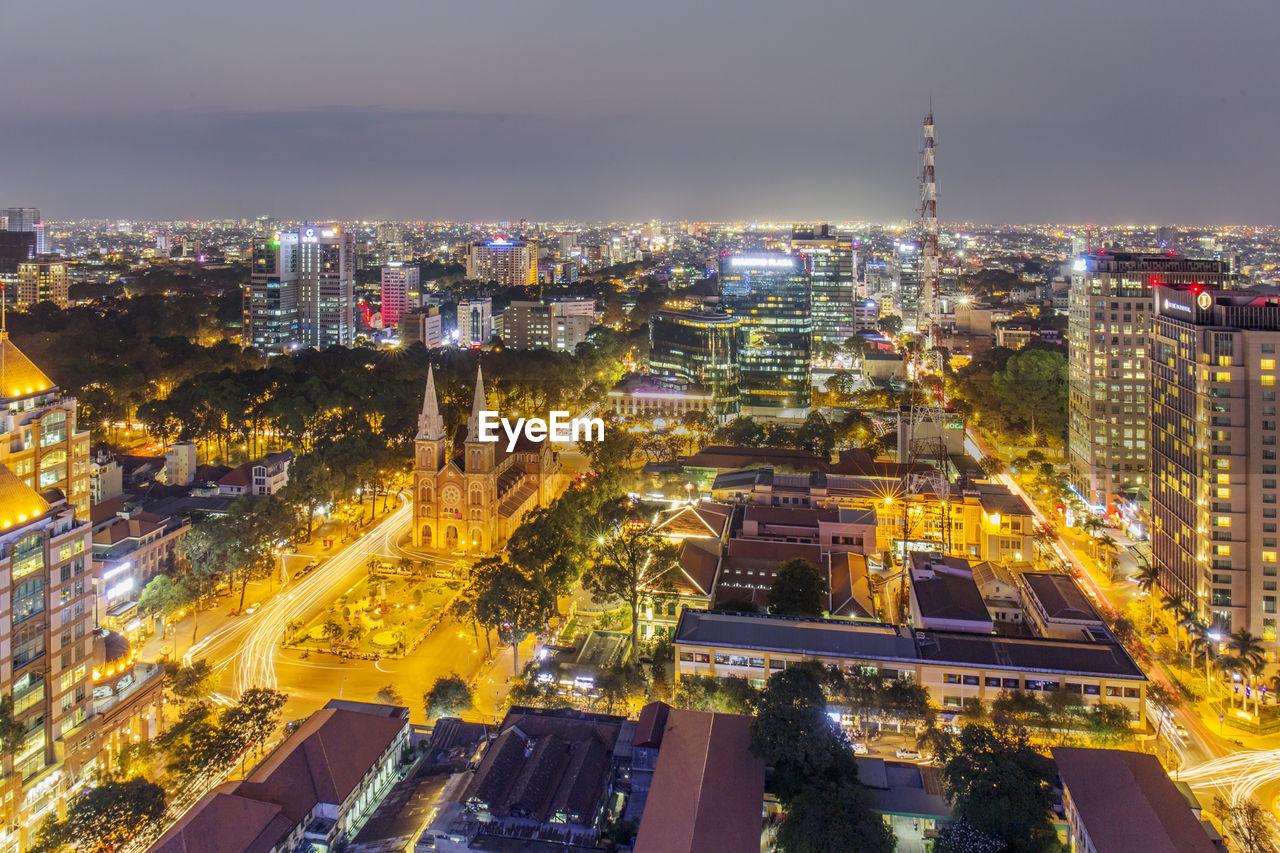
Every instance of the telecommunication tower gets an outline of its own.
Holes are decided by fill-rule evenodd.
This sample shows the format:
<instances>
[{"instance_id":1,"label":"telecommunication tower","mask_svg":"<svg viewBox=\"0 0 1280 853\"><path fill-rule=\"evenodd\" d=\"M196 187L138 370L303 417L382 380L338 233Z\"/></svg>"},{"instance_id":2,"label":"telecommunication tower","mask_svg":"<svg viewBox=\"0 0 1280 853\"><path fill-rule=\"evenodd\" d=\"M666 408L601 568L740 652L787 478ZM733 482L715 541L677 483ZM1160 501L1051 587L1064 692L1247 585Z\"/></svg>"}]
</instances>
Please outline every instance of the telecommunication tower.
<instances>
[{"instance_id":1,"label":"telecommunication tower","mask_svg":"<svg viewBox=\"0 0 1280 853\"><path fill-rule=\"evenodd\" d=\"M929 111L923 122L924 145L921 178L921 188L920 223L921 237L919 316L917 320L917 328L927 329L927 346L936 347L940 336L938 316L941 310L938 247L939 228L936 209L937 193L935 177L935 159L934 120L931 101Z\"/></svg>"}]
</instances>

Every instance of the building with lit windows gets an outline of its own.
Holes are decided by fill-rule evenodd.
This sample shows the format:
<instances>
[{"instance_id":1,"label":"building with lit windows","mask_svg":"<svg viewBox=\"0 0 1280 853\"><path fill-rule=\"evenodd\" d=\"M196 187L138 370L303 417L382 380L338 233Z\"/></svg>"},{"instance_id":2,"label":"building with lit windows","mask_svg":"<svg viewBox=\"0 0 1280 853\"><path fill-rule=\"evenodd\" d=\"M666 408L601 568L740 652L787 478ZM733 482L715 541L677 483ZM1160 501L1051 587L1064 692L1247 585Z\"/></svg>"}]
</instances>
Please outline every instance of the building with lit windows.
<instances>
[{"instance_id":1,"label":"building with lit windows","mask_svg":"<svg viewBox=\"0 0 1280 853\"><path fill-rule=\"evenodd\" d=\"M69 303L69 280L67 264L60 256L44 255L29 261L18 264L17 273L18 283L16 304L21 307L33 305L40 302L48 301L64 309Z\"/></svg>"},{"instance_id":2,"label":"building with lit windows","mask_svg":"<svg viewBox=\"0 0 1280 853\"><path fill-rule=\"evenodd\" d=\"M0 691L13 698L13 713L24 732L14 753L3 755L0 780L0 849L27 849L42 818L64 807L68 797L90 780L98 750L93 735L93 652L95 619L91 559L90 524L77 518L74 507L56 491L37 492L5 465L0 465L0 627Z\"/></svg>"},{"instance_id":3,"label":"building with lit windows","mask_svg":"<svg viewBox=\"0 0 1280 853\"><path fill-rule=\"evenodd\" d=\"M89 432L77 429L75 398L61 397L58 387L13 344L5 331L0 330L0 462L28 486L41 493L49 489L58 489L81 517L88 519L90 495Z\"/></svg>"},{"instance_id":4,"label":"building with lit windows","mask_svg":"<svg viewBox=\"0 0 1280 853\"><path fill-rule=\"evenodd\" d=\"M578 344L584 342L594 322L595 301L589 298L537 301L514 300L503 315L503 343L515 349L545 349L574 352Z\"/></svg>"},{"instance_id":5,"label":"building with lit windows","mask_svg":"<svg viewBox=\"0 0 1280 853\"><path fill-rule=\"evenodd\" d=\"M471 243L468 248L466 271L467 278L496 283L508 287L530 286L537 283L538 259L538 244L530 241L499 238L494 240Z\"/></svg>"},{"instance_id":6,"label":"building with lit windows","mask_svg":"<svg viewBox=\"0 0 1280 853\"><path fill-rule=\"evenodd\" d=\"M811 316L814 342L841 346L858 328L855 317L857 258L852 236L832 233L828 225L823 224L811 229L794 229L790 243L792 251L800 254L804 259L811 278Z\"/></svg>"},{"instance_id":7,"label":"building with lit windows","mask_svg":"<svg viewBox=\"0 0 1280 853\"><path fill-rule=\"evenodd\" d=\"M467 299L460 301L457 306L457 345L464 347L479 347L488 343L494 333L494 320L492 312L492 299L486 298Z\"/></svg>"},{"instance_id":8,"label":"building with lit windows","mask_svg":"<svg viewBox=\"0 0 1280 853\"><path fill-rule=\"evenodd\" d=\"M1076 263L1069 294L1069 458L1072 483L1089 504L1115 510L1121 501L1145 499L1148 492L1150 424L1147 361L1149 355L1153 287L1159 285L1195 285L1218 288L1235 280L1222 261L1189 259L1179 255L1099 252L1082 256Z\"/></svg>"},{"instance_id":9,"label":"building with lit windows","mask_svg":"<svg viewBox=\"0 0 1280 853\"><path fill-rule=\"evenodd\" d=\"M31 233L35 235L34 251L36 255L49 253L50 249L47 239L46 229L39 209L33 208L12 207L5 209L0 209L0 220L3 220L3 228L10 231Z\"/></svg>"},{"instance_id":10,"label":"building with lit windows","mask_svg":"<svg viewBox=\"0 0 1280 853\"><path fill-rule=\"evenodd\" d=\"M810 277L802 258L792 255L768 253L735 254L722 258L719 280L723 302L727 310L739 319L737 348L742 412L747 415L802 420L809 414L813 331L810 310Z\"/></svg>"},{"instance_id":11,"label":"building with lit windows","mask_svg":"<svg viewBox=\"0 0 1280 853\"><path fill-rule=\"evenodd\" d=\"M309 226L293 232L277 232L254 243L250 286L246 292L244 306L246 343L269 351L279 351L293 345L323 348L335 345L351 346L355 341L354 290L355 238L339 226Z\"/></svg>"},{"instance_id":12,"label":"building with lit windows","mask_svg":"<svg viewBox=\"0 0 1280 853\"><path fill-rule=\"evenodd\" d=\"M1274 289L1226 290L1158 286L1154 290L1154 333L1151 356L1151 540L1153 560L1160 571L1162 588L1196 603L1199 613L1225 633L1245 628L1265 640L1271 659L1276 655L1278 578L1280 473L1277 386L1280 340L1280 292Z\"/></svg>"},{"instance_id":13,"label":"building with lit windows","mask_svg":"<svg viewBox=\"0 0 1280 853\"><path fill-rule=\"evenodd\" d=\"M251 279L244 297L245 330L244 343L262 350L278 352L298 341L298 298L299 236L297 232L277 232L269 237L260 238L254 241L251 259Z\"/></svg>"},{"instance_id":14,"label":"building with lit windows","mask_svg":"<svg viewBox=\"0 0 1280 853\"><path fill-rule=\"evenodd\" d=\"M649 373L659 379L682 383L685 387L698 389L711 395L711 414L721 421L727 421L737 416L740 410L740 381L738 359L738 336L741 320L737 317L711 306L695 310L663 310L652 313L649 324L650 338Z\"/></svg>"},{"instance_id":15,"label":"building with lit windows","mask_svg":"<svg viewBox=\"0 0 1280 853\"><path fill-rule=\"evenodd\" d=\"M527 513L536 508L548 505L563 489L559 458L548 441L534 442L522 435L512 452L506 441L488 442L479 441L479 413L489 409L481 373L478 368L471 417L450 440L446 435L436 393L433 371L429 370L424 402L415 441L413 545L450 553L487 554L501 549Z\"/></svg>"},{"instance_id":16,"label":"building with lit windows","mask_svg":"<svg viewBox=\"0 0 1280 853\"><path fill-rule=\"evenodd\" d=\"M397 328L400 316L409 310L408 293L417 293L419 289L420 268L415 264L408 264L398 261L393 261L381 267L380 281L381 287L381 312L383 328Z\"/></svg>"}]
</instances>

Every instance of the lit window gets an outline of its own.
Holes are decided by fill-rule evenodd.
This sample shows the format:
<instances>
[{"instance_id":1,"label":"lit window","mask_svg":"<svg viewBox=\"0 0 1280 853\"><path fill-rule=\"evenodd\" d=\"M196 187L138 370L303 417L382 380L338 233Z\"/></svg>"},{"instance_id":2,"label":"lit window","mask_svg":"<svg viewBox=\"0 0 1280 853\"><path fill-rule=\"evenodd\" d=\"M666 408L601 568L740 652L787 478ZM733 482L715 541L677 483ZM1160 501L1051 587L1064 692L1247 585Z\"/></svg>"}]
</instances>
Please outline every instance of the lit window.
<instances>
[{"instance_id":1,"label":"lit window","mask_svg":"<svg viewBox=\"0 0 1280 853\"><path fill-rule=\"evenodd\" d=\"M1266 370L1274 370L1276 364L1275 359L1262 359L1260 365L1261 369Z\"/></svg>"},{"instance_id":2,"label":"lit window","mask_svg":"<svg viewBox=\"0 0 1280 853\"><path fill-rule=\"evenodd\" d=\"M1260 379L1260 384L1264 386L1273 386L1275 383L1275 379L1274 375L1263 375Z\"/></svg>"},{"instance_id":3,"label":"lit window","mask_svg":"<svg viewBox=\"0 0 1280 853\"><path fill-rule=\"evenodd\" d=\"M1276 562L1277 552L1272 550L1265 550L1261 552L1261 559L1265 562Z\"/></svg>"}]
</instances>

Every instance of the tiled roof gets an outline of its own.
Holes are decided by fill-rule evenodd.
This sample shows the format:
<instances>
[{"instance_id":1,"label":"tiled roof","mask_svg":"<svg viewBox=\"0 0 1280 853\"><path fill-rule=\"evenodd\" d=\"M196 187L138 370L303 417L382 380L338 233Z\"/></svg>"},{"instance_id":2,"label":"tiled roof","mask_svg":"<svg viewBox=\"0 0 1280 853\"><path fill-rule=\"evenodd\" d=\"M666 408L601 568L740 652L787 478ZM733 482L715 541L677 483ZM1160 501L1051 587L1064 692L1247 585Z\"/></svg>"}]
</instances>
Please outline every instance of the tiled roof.
<instances>
[{"instance_id":1,"label":"tiled roof","mask_svg":"<svg viewBox=\"0 0 1280 853\"><path fill-rule=\"evenodd\" d=\"M19 478L6 466L0 464L0 529L6 529L38 517L49 510L50 505L41 495Z\"/></svg>"},{"instance_id":2,"label":"tiled roof","mask_svg":"<svg viewBox=\"0 0 1280 853\"><path fill-rule=\"evenodd\" d=\"M1185 797L1172 781L1155 756L1126 750L1055 747L1051 751L1062 781L1096 853L1127 853L1140 850L1144 853L1213 853L1216 848Z\"/></svg>"},{"instance_id":3,"label":"tiled roof","mask_svg":"<svg viewBox=\"0 0 1280 853\"><path fill-rule=\"evenodd\" d=\"M760 850L765 772L765 765L749 749L751 718L747 716L671 709L667 717L652 783L634 848L637 853L696 853L713 850L723 853L756 853Z\"/></svg>"},{"instance_id":4,"label":"tiled roof","mask_svg":"<svg viewBox=\"0 0 1280 853\"><path fill-rule=\"evenodd\" d=\"M21 352L5 333L0 333L0 399L17 399L52 390L56 387L51 379L40 370L26 355Z\"/></svg>"}]
</instances>

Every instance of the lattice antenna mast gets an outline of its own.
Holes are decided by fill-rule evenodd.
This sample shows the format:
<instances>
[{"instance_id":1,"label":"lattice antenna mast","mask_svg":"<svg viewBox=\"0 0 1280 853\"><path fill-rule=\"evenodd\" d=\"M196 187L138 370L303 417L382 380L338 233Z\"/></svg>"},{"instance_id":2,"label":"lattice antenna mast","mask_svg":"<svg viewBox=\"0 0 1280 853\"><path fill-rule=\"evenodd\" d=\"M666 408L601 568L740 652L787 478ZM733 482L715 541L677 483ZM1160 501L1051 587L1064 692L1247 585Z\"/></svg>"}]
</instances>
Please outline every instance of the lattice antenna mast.
<instances>
[{"instance_id":1,"label":"lattice antenna mast","mask_svg":"<svg viewBox=\"0 0 1280 853\"><path fill-rule=\"evenodd\" d=\"M919 312L927 324L927 344L936 348L940 335L938 316L941 310L938 247L939 227L936 208L937 194L935 175L935 155L934 122L931 100L929 111L923 122L924 145L921 178L920 228L921 232L920 285ZM917 328L921 327L918 319Z\"/></svg>"}]
</instances>

